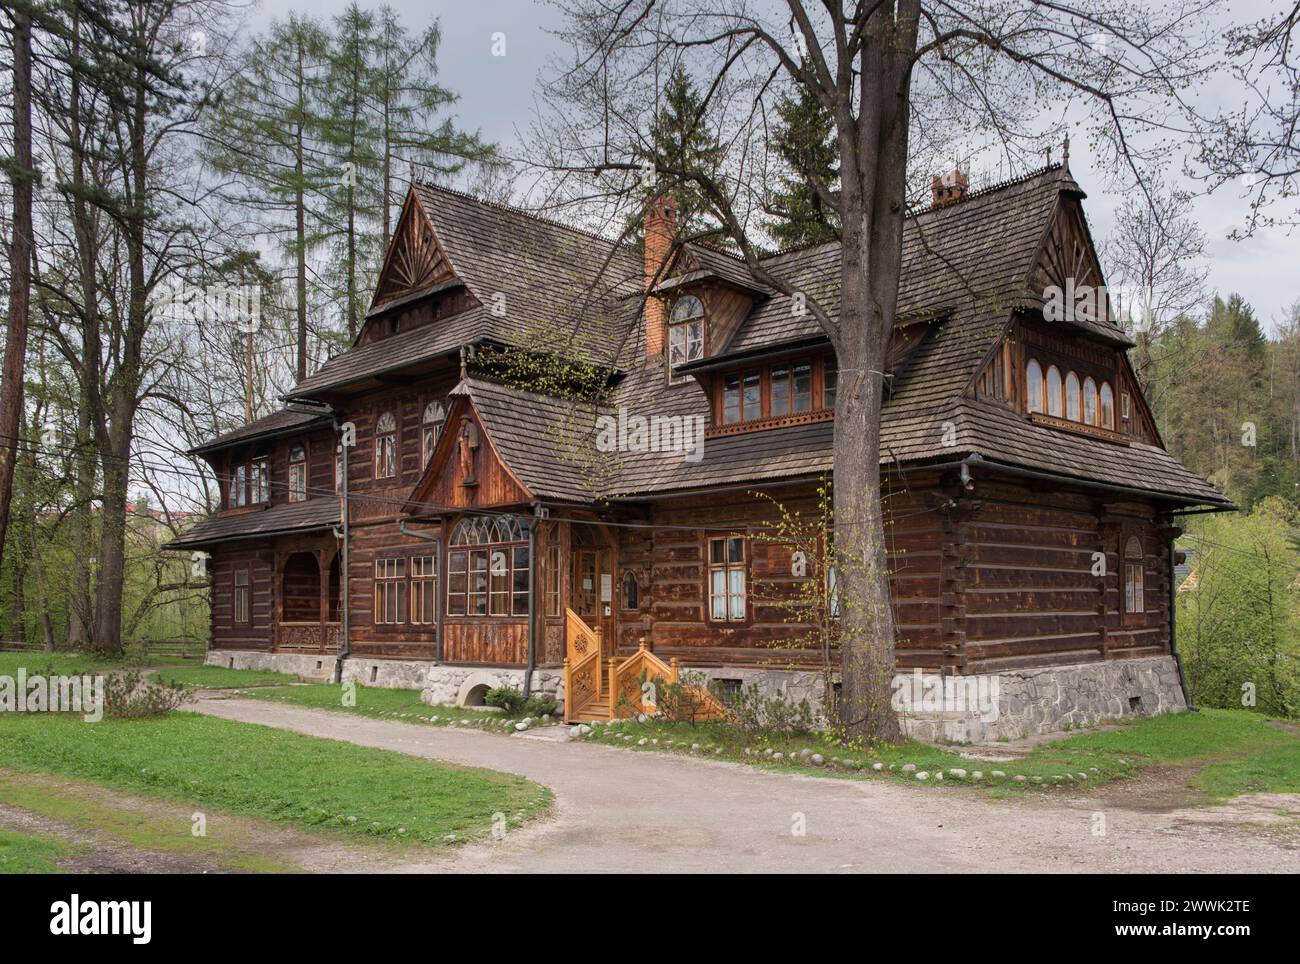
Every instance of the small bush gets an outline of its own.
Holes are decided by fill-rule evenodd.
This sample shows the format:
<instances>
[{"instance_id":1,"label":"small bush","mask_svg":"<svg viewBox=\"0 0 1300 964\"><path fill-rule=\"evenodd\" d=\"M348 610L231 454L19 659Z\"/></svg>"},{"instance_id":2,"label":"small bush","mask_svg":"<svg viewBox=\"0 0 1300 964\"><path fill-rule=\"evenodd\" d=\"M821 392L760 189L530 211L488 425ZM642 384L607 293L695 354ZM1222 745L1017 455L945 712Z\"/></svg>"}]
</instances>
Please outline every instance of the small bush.
<instances>
[{"instance_id":1,"label":"small bush","mask_svg":"<svg viewBox=\"0 0 1300 964\"><path fill-rule=\"evenodd\" d=\"M499 708L512 716L517 714L524 704L525 698L521 691L508 686L490 688L484 697L485 705Z\"/></svg>"},{"instance_id":2,"label":"small bush","mask_svg":"<svg viewBox=\"0 0 1300 964\"><path fill-rule=\"evenodd\" d=\"M130 719L140 719L165 715L194 698L192 688L179 683L146 680L140 670L105 674L104 686L105 716Z\"/></svg>"},{"instance_id":3,"label":"small bush","mask_svg":"<svg viewBox=\"0 0 1300 964\"><path fill-rule=\"evenodd\" d=\"M764 696L757 684L750 684L741 688L734 696L730 707L737 725L747 733L766 733L778 735L804 734L813 731L816 721L812 707L806 699L796 703L787 699L783 693L770 697Z\"/></svg>"}]
</instances>

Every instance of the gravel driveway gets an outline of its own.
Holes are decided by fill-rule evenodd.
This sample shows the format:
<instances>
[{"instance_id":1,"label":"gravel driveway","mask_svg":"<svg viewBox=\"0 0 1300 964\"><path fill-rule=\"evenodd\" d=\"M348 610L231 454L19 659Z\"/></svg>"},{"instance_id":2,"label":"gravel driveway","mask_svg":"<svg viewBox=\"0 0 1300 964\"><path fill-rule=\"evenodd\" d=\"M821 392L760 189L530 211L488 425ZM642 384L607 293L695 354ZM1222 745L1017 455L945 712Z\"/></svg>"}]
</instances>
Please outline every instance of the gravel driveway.
<instances>
[{"instance_id":1,"label":"gravel driveway","mask_svg":"<svg viewBox=\"0 0 1300 964\"><path fill-rule=\"evenodd\" d=\"M557 816L496 841L462 847L433 870L504 872L1072 872L1300 872L1300 833L1257 799L1243 806L1155 811L1061 790L1001 802L974 788L905 786L884 779L846 780L768 772L735 764L600 746L384 721L257 700L204 698L193 707L206 714L430 758L521 774L554 790ZM1104 815L1105 833L1097 836L1098 814Z\"/></svg>"}]
</instances>

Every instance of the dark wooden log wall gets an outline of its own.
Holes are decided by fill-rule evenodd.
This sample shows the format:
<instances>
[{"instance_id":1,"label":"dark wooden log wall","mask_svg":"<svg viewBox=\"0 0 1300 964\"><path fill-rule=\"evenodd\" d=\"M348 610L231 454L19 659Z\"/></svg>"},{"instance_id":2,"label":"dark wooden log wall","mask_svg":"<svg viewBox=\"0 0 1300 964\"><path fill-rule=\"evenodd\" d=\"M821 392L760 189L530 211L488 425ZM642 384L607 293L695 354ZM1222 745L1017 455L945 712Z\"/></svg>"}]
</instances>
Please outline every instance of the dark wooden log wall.
<instances>
[{"instance_id":1,"label":"dark wooden log wall","mask_svg":"<svg viewBox=\"0 0 1300 964\"><path fill-rule=\"evenodd\" d=\"M960 500L950 546L949 591L952 605L945 630L961 671L970 673L1054 663L1067 663L1168 653L1168 549L1159 535L1159 521L1148 505L1100 503L1095 497L981 481L974 492ZM1130 534L1139 536L1144 547L1146 612L1126 621L1123 611L1123 545ZM1105 554L1105 576L1094 575L1098 552Z\"/></svg>"},{"instance_id":2,"label":"dark wooden log wall","mask_svg":"<svg viewBox=\"0 0 1300 964\"><path fill-rule=\"evenodd\" d=\"M209 564L212 578L212 603L211 607L212 649L270 650L273 644L274 581L273 556L265 549L230 547L218 549L213 553ZM247 568L250 578L250 623L241 625L234 624L233 597L235 570Z\"/></svg>"}]
</instances>

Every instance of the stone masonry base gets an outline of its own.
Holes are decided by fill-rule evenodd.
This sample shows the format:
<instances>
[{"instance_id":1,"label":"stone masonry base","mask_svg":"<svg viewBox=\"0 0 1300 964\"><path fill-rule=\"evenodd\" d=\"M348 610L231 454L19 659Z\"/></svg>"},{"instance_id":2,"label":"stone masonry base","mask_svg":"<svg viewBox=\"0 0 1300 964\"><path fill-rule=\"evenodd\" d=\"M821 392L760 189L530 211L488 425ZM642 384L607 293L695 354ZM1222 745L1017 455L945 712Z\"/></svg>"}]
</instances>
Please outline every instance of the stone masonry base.
<instances>
[{"instance_id":1,"label":"stone masonry base","mask_svg":"<svg viewBox=\"0 0 1300 964\"><path fill-rule=\"evenodd\" d=\"M434 704L480 705L487 689L504 685L523 690L524 670L513 668L487 668L440 665L429 661L360 658L344 659L342 681L354 680L366 686L385 688L420 690L423 702ZM205 664L238 669L272 670L316 680L333 680L335 658L331 656L225 650L211 650L205 657ZM552 698L563 705L563 670L534 669L531 682L531 694Z\"/></svg>"},{"instance_id":2,"label":"stone masonry base","mask_svg":"<svg viewBox=\"0 0 1300 964\"><path fill-rule=\"evenodd\" d=\"M944 678L900 672L894 679L895 692L908 697L897 706L905 733L928 742L978 743L1019 739L1039 734L1094 725L1104 720L1156 715L1187 710L1176 663L1171 655L1138 659L1103 661ZM420 661L349 658L343 664L343 681L354 680L368 686L420 690L423 702L431 704L479 705L488 688L508 685L522 690L524 673L522 669L452 666ZM693 667L685 671L708 678L757 685L767 697L782 694L787 701L807 700L816 710L822 707L822 681L818 672L718 667ZM268 669L315 679L333 679L334 658L326 656L212 650L205 659L206 664L241 669ZM532 677L532 693L564 702L563 670L536 669Z\"/></svg>"}]
</instances>

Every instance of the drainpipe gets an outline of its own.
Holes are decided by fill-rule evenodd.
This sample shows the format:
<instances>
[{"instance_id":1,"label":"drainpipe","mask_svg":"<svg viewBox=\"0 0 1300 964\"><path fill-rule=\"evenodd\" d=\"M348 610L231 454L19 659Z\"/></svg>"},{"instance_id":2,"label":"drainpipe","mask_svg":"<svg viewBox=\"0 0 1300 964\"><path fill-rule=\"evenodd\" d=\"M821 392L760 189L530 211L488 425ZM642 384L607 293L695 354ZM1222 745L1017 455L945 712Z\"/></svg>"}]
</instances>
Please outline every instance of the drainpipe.
<instances>
[{"instance_id":1,"label":"drainpipe","mask_svg":"<svg viewBox=\"0 0 1300 964\"><path fill-rule=\"evenodd\" d=\"M408 529L407 520L403 519L398 522L399 530L403 535L433 543L435 547L435 636L435 661L441 664L443 656L443 617L444 609L441 599L441 585L443 568L442 541L441 536Z\"/></svg>"},{"instance_id":2,"label":"drainpipe","mask_svg":"<svg viewBox=\"0 0 1300 964\"><path fill-rule=\"evenodd\" d=\"M350 567L349 562L350 528L349 457L340 434L339 452L342 456L342 464L340 480L340 514L341 528L340 575L341 642L340 651L336 659L335 682L341 685L344 661L350 656ZM337 434L342 423L337 412L333 414Z\"/></svg>"},{"instance_id":3,"label":"drainpipe","mask_svg":"<svg viewBox=\"0 0 1300 964\"><path fill-rule=\"evenodd\" d=\"M536 620L537 616L536 595L536 571L537 567L536 548L536 531L538 523L544 518L546 511L538 501L532 505L533 514L528 523L528 549L529 559L528 582L528 618L527 659L524 677L523 695L526 699L531 694L531 683L536 661Z\"/></svg>"}]
</instances>

